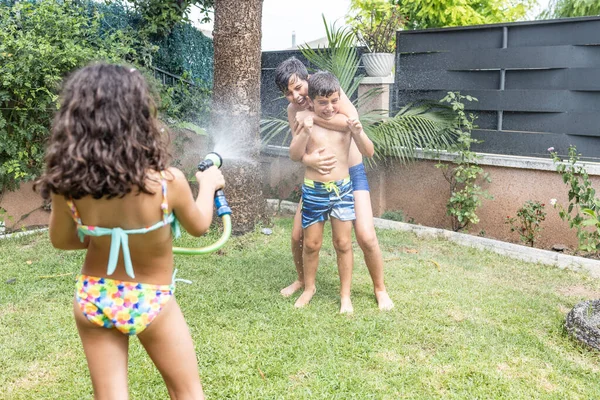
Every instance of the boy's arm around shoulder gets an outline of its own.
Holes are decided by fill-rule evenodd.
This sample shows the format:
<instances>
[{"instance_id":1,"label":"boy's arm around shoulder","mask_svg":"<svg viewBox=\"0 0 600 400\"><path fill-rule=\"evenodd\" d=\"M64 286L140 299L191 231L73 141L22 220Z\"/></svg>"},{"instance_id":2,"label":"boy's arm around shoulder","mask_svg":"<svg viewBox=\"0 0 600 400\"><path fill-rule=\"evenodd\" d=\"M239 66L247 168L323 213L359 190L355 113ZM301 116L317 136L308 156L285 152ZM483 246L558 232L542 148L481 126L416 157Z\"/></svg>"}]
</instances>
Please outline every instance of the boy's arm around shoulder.
<instances>
[{"instance_id":1,"label":"boy's arm around shoulder","mask_svg":"<svg viewBox=\"0 0 600 400\"><path fill-rule=\"evenodd\" d=\"M348 127L347 122L348 118L353 119L358 119L358 113L356 109L345 93L340 88L340 92L339 113L332 118L327 120L319 117L314 117L314 123L324 128L340 132L348 132Z\"/></svg>"},{"instance_id":2,"label":"boy's arm around shoulder","mask_svg":"<svg viewBox=\"0 0 600 400\"><path fill-rule=\"evenodd\" d=\"M288 120L292 129L292 133L293 137L289 147L289 153L291 161L301 161L306 153L307 144L310 137L310 133L312 129L313 121L312 113L306 112L296 113L292 116L289 115L290 110L288 107ZM302 117L301 122L296 122L296 117Z\"/></svg>"},{"instance_id":3,"label":"boy's arm around shoulder","mask_svg":"<svg viewBox=\"0 0 600 400\"><path fill-rule=\"evenodd\" d=\"M199 186L199 191L196 200L194 200L187 178L179 169L172 167L167 170L173 175L173 180L169 182L168 199L177 218L185 230L194 237L202 236L209 228L212 221L213 213L214 192L224 186L224 179L220 170L214 166L203 172L197 172L196 176Z\"/></svg>"},{"instance_id":4,"label":"boy's arm around shoulder","mask_svg":"<svg viewBox=\"0 0 600 400\"><path fill-rule=\"evenodd\" d=\"M77 226L72 216L64 196L52 193L51 202L51 211L49 227L49 235L51 243L55 248L63 250L79 250L88 248L90 237L85 235L83 243L80 240L77 233Z\"/></svg>"}]
</instances>

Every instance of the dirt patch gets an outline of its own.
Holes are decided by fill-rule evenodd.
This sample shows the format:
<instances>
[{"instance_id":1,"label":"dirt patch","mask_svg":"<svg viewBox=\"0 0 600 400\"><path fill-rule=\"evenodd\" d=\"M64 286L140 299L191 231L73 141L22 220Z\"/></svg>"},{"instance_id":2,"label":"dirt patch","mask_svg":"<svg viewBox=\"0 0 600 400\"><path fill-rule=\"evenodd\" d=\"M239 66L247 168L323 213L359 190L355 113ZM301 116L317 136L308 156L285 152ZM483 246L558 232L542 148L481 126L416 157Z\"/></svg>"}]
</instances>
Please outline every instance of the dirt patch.
<instances>
[{"instance_id":1,"label":"dirt patch","mask_svg":"<svg viewBox=\"0 0 600 400\"><path fill-rule=\"evenodd\" d=\"M573 286L565 287L557 290L561 295L575 297L580 297L588 299L596 299L600 298L600 292L587 288L581 285L577 285Z\"/></svg>"}]
</instances>

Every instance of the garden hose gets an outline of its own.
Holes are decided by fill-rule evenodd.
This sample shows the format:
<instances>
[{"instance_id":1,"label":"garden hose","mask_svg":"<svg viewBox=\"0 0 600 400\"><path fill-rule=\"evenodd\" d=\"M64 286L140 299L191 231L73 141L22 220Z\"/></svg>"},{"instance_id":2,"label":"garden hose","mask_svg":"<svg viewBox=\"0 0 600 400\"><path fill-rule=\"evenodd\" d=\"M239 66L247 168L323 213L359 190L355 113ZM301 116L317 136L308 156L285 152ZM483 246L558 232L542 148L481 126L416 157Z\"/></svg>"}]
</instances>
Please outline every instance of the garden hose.
<instances>
[{"instance_id":1,"label":"garden hose","mask_svg":"<svg viewBox=\"0 0 600 400\"><path fill-rule=\"evenodd\" d=\"M227 241L230 238L232 229L231 220L231 210L225 197L224 191L221 189L215 192L214 202L217 209L217 213L218 217L222 218L223 226L223 232L220 238L212 244L201 248L195 248L173 247L173 254L190 255L194 255L207 254L216 251L222 247ZM222 163L222 157L216 153L212 152L207 155L204 160L198 164L198 170L203 171L214 165L221 169Z\"/></svg>"}]
</instances>

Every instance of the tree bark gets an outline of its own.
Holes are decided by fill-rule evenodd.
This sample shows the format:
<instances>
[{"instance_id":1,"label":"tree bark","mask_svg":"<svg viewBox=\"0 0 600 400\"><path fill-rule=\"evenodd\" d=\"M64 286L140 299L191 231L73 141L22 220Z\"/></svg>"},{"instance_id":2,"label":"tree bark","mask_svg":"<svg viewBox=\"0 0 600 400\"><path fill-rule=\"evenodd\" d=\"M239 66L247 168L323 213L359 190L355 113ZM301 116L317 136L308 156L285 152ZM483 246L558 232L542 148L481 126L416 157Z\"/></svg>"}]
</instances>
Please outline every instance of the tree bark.
<instances>
[{"instance_id":1,"label":"tree bark","mask_svg":"<svg viewBox=\"0 0 600 400\"><path fill-rule=\"evenodd\" d=\"M226 179L226 193L232 209L233 233L242 234L253 230L257 222L264 219L266 215L266 202L263 196L260 174L260 165L258 159L260 147L260 88L261 66L261 25L263 0L215 0L215 18L213 34L214 56L214 83L211 113L211 135L215 150L224 158L223 169Z\"/></svg>"}]
</instances>

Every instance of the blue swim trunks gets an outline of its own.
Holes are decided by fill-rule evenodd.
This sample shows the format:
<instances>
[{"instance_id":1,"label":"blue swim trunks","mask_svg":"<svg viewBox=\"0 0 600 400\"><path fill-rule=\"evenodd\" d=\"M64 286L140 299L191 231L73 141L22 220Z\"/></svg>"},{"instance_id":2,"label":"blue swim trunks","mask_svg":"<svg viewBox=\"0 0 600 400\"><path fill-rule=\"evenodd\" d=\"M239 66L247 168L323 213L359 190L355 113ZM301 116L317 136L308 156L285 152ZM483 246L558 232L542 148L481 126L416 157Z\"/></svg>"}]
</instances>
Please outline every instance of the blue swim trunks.
<instances>
[{"instance_id":1,"label":"blue swim trunks","mask_svg":"<svg viewBox=\"0 0 600 400\"><path fill-rule=\"evenodd\" d=\"M365 191L370 191L369 186L365 169L364 165L365 164L361 163L354 166L350 167L349 171L351 180L353 185L353 190L356 191L362 190Z\"/></svg>"},{"instance_id":2,"label":"blue swim trunks","mask_svg":"<svg viewBox=\"0 0 600 400\"><path fill-rule=\"evenodd\" d=\"M328 220L329 215L341 221L352 221L356 219L354 205L354 201L352 181L348 177L341 180L326 182L318 182L305 178L302 188L302 225L303 229L315 223Z\"/></svg>"}]
</instances>

